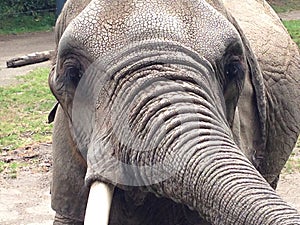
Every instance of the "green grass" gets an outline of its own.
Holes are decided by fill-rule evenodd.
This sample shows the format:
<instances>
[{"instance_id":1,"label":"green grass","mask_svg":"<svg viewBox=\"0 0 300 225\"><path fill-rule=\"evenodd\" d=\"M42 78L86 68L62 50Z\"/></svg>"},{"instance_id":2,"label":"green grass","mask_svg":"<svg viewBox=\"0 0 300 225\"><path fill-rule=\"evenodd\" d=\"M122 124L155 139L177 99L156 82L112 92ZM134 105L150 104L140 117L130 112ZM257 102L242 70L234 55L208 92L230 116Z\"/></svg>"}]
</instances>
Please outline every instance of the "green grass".
<instances>
[{"instance_id":1,"label":"green grass","mask_svg":"<svg viewBox=\"0 0 300 225\"><path fill-rule=\"evenodd\" d=\"M296 147L290 156L290 157L286 164L285 164L284 168L282 172L285 173L289 174L297 172L299 173L300 171L300 135L299 138L296 144Z\"/></svg>"},{"instance_id":2,"label":"green grass","mask_svg":"<svg viewBox=\"0 0 300 225\"><path fill-rule=\"evenodd\" d=\"M17 178L18 169L26 166L26 164L25 163L15 162L5 163L7 162L1 162L0 160L0 173L5 173L5 177L8 178L14 179Z\"/></svg>"},{"instance_id":3,"label":"green grass","mask_svg":"<svg viewBox=\"0 0 300 225\"><path fill-rule=\"evenodd\" d=\"M0 94L0 152L3 150L12 150L17 148L35 143L50 141L51 137L52 126L47 123L47 116L51 109L55 101L48 87L47 80L49 69L44 68L42 69L38 69L25 76L20 77L21 84L9 87L0 87Z\"/></svg>"},{"instance_id":4,"label":"green grass","mask_svg":"<svg viewBox=\"0 0 300 225\"><path fill-rule=\"evenodd\" d=\"M53 12L48 12L46 13L40 13L32 15L23 15L21 14L13 16L6 16L8 17L2 16L0 18L0 34L9 34L24 33L28 32L45 31L51 30L55 24L55 13Z\"/></svg>"},{"instance_id":5,"label":"green grass","mask_svg":"<svg viewBox=\"0 0 300 225\"><path fill-rule=\"evenodd\" d=\"M299 148L297 149L296 147L292 153L289 159L285 165L283 171L281 172L285 173L292 174L290 173L300 172L300 155ZM299 139L298 142L299 143ZM299 146L299 144L297 145Z\"/></svg>"},{"instance_id":6,"label":"green grass","mask_svg":"<svg viewBox=\"0 0 300 225\"><path fill-rule=\"evenodd\" d=\"M292 20L290 21L283 21L283 23L287 29L293 39L300 48L300 20Z\"/></svg>"},{"instance_id":7,"label":"green grass","mask_svg":"<svg viewBox=\"0 0 300 225\"><path fill-rule=\"evenodd\" d=\"M0 161L0 173L4 171L5 169L5 165L6 167L7 163Z\"/></svg>"},{"instance_id":8,"label":"green grass","mask_svg":"<svg viewBox=\"0 0 300 225\"><path fill-rule=\"evenodd\" d=\"M299 0L268 0L268 1L273 8L277 13L289 12L290 11L296 10L300 10L300 4Z\"/></svg>"}]
</instances>

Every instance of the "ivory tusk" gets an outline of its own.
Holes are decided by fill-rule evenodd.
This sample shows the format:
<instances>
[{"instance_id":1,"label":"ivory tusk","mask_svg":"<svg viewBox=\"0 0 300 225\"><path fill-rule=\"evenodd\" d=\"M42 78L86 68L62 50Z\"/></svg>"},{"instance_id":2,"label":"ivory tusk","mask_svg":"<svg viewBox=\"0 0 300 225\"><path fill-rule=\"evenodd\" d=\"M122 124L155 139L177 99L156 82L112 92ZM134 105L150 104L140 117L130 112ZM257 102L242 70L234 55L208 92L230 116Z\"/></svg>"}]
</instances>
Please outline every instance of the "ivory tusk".
<instances>
[{"instance_id":1,"label":"ivory tusk","mask_svg":"<svg viewBox=\"0 0 300 225\"><path fill-rule=\"evenodd\" d=\"M91 186L87 205L85 219L84 224L87 225L95 225L93 224L102 225L108 225L109 220L110 210L114 189L112 186L99 182L94 182Z\"/></svg>"}]
</instances>

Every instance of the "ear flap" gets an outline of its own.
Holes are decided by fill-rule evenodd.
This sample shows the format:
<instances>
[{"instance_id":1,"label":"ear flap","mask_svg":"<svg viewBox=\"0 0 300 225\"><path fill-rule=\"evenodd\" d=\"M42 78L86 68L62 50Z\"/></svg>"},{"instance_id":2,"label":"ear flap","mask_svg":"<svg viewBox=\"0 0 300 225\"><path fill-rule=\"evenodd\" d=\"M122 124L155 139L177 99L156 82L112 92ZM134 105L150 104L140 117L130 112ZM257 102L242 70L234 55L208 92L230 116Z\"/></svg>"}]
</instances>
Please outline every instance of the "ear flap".
<instances>
[{"instance_id":1,"label":"ear flap","mask_svg":"<svg viewBox=\"0 0 300 225\"><path fill-rule=\"evenodd\" d=\"M48 116L48 122L49 124L53 122L55 118L56 113L59 103L57 102L53 107Z\"/></svg>"},{"instance_id":2,"label":"ear flap","mask_svg":"<svg viewBox=\"0 0 300 225\"><path fill-rule=\"evenodd\" d=\"M250 81L251 82L255 97L255 106L256 104L258 114L261 133L261 148L265 150L266 142L266 121L267 117L266 106L266 102L265 89L263 81L263 76L259 65L256 57L253 51L252 50L249 42L245 36L242 30L235 19L229 13L226 15L228 19L235 27L240 35L244 48L246 60Z\"/></svg>"},{"instance_id":3,"label":"ear flap","mask_svg":"<svg viewBox=\"0 0 300 225\"><path fill-rule=\"evenodd\" d=\"M242 34L242 38L245 45L246 53L246 58L249 70L249 74L255 94L256 100L256 105L259 116L260 126L262 136L261 139L263 144L263 148L265 148L266 142L266 133L267 135L266 126L267 115L266 108L266 102L265 89L263 81L263 76L260 67L256 58L251 48L250 49L250 45L244 36Z\"/></svg>"}]
</instances>

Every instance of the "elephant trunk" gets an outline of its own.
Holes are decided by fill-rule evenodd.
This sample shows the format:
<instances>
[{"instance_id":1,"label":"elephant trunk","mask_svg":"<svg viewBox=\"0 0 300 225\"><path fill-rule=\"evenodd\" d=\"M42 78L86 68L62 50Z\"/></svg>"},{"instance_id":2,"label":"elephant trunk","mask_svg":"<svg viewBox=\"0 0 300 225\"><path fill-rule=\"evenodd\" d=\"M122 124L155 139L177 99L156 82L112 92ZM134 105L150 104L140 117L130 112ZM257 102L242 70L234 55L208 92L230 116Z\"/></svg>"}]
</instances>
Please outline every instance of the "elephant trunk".
<instances>
[{"instance_id":1,"label":"elephant trunk","mask_svg":"<svg viewBox=\"0 0 300 225\"><path fill-rule=\"evenodd\" d=\"M125 69L118 73L112 72L114 76L101 83L100 93L95 102L97 109L95 118L96 124L91 130L91 140L87 154L88 169L87 174L87 181L104 180L125 189L130 185L141 186L158 195L167 197L184 204L197 211L212 224L300 224L300 217L296 210L288 206L274 191L256 170L233 141L232 135L226 119L224 101L222 94L213 70L206 61L192 54L176 52L176 56L162 53L158 55L152 53L146 57L131 64L130 68Z\"/></svg>"},{"instance_id":2,"label":"elephant trunk","mask_svg":"<svg viewBox=\"0 0 300 225\"><path fill-rule=\"evenodd\" d=\"M287 205L274 191L240 152L241 151L233 146L217 145L213 147L202 148L191 153L189 149L182 149L183 153L192 155L182 162L182 170L179 170L175 176L165 181L155 190L169 197L178 202L183 203L200 212L200 215L213 224L300 224L300 217L296 210Z\"/></svg>"},{"instance_id":3,"label":"elephant trunk","mask_svg":"<svg viewBox=\"0 0 300 225\"><path fill-rule=\"evenodd\" d=\"M148 165L159 165L157 171L153 172L154 176L149 179L146 172L142 172L143 181L150 183L156 179L157 174L166 174L166 180L154 185L150 185L148 190L170 198L177 202L185 204L197 211L212 224L300 224L300 217L296 210L287 205L274 191L236 145L221 115L217 115L219 111L209 100L208 96L191 100L193 93L190 88L190 93L185 91L169 98L168 104L162 104L169 109L164 112L164 119L157 119L154 112L150 118L149 113L154 107L149 108L143 117L145 121L152 124L142 125L148 135L146 146L153 146L146 150L140 145L143 150L133 151L136 159L127 161L127 163L139 165L141 159ZM185 99L183 104L179 99ZM161 110L162 106L157 107Z\"/></svg>"}]
</instances>

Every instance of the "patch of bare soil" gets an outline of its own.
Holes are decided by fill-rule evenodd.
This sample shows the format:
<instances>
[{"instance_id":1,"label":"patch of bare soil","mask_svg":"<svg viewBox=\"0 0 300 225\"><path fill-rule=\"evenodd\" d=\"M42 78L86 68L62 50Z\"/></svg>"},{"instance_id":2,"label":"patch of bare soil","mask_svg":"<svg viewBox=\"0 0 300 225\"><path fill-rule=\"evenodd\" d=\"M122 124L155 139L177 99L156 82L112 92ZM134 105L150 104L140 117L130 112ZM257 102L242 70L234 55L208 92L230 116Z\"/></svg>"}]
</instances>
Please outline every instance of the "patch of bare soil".
<instances>
[{"instance_id":1,"label":"patch of bare soil","mask_svg":"<svg viewBox=\"0 0 300 225\"><path fill-rule=\"evenodd\" d=\"M10 59L23 56L29 54L37 52L46 51L55 49L54 32L50 32L43 32L31 33L16 35L0 35L0 87L5 86L12 85L18 83L17 76L24 75L38 67L50 67L50 61L34 64L22 67L14 68L6 68L6 61Z\"/></svg>"},{"instance_id":2,"label":"patch of bare soil","mask_svg":"<svg viewBox=\"0 0 300 225\"><path fill-rule=\"evenodd\" d=\"M11 171L8 169L1 173L0 182L0 224L7 225L14 225L18 224L35 225L40 224L45 225L49 225L53 223L54 213L50 206L50 193L51 171L52 162L51 151L51 144L41 144L39 145L35 145L9 152L3 152L0 156L0 161L11 162L9 163L16 162L21 166L17 172L17 177L14 179L11 178ZM293 173L291 174L282 174L278 187L277 192L286 201L300 211L300 173ZM299 157L297 154L292 157Z\"/></svg>"},{"instance_id":3,"label":"patch of bare soil","mask_svg":"<svg viewBox=\"0 0 300 225\"><path fill-rule=\"evenodd\" d=\"M19 225L24 224L35 225L39 224L44 225L48 225L53 224L54 213L50 204L50 193L51 171L52 162L51 151L51 144L42 144L38 145L35 145L9 152L3 152L0 156L0 161L19 165L17 171L12 171L11 167L6 168L0 175L0 224L5 225Z\"/></svg>"},{"instance_id":4,"label":"patch of bare soil","mask_svg":"<svg viewBox=\"0 0 300 225\"><path fill-rule=\"evenodd\" d=\"M293 11L284 13L280 13L279 16L282 20L300 20L300 10L297 10Z\"/></svg>"},{"instance_id":5,"label":"patch of bare soil","mask_svg":"<svg viewBox=\"0 0 300 225\"><path fill-rule=\"evenodd\" d=\"M277 193L287 202L294 207L300 212L300 174L298 171L297 173L287 174L282 174L277 188Z\"/></svg>"}]
</instances>

